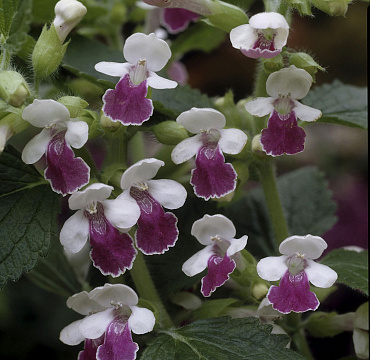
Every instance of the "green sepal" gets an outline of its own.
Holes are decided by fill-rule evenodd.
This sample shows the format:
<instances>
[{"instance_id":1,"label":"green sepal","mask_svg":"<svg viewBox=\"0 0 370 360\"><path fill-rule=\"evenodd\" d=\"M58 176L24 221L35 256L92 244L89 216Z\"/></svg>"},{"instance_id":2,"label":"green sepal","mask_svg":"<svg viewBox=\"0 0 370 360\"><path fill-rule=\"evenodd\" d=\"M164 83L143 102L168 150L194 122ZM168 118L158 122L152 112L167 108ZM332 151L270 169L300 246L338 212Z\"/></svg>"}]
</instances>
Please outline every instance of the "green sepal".
<instances>
[{"instance_id":1,"label":"green sepal","mask_svg":"<svg viewBox=\"0 0 370 360\"><path fill-rule=\"evenodd\" d=\"M321 71L325 71L325 69L316 62L309 54L302 52L295 52L297 53L293 53L287 54L289 58L289 65L294 65L298 68L300 68L308 72L312 77L315 82L315 75L319 69Z\"/></svg>"},{"instance_id":2,"label":"green sepal","mask_svg":"<svg viewBox=\"0 0 370 360\"><path fill-rule=\"evenodd\" d=\"M278 55L272 58L268 59L262 59L263 68L267 74L270 74L277 71L281 70L284 66L284 62L282 54L278 54Z\"/></svg>"},{"instance_id":3,"label":"green sepal","mask_svg":"<svg viewBox=\"0 0 370 360\"><path fill-rule=\"evenodd\" d=\"M292 8L297 10L301 15L311 16L312 15L311 8L311 2L308 0L287 0L287 2Z\"/></svg>"},{"instance_id":4,"label":"green sepal","mask_svg":"<svg viewBox=\"0 0 370 360\"><path fill-rule=\"evenodd\" d=\"M64 96L60 98L59 97L58 102L64 105L68 109L71 118L75 118L81 115L83 109L85 109L88 105L88 103L84 100L79 97L73 96Z\"/></svg>"},{"instance_id":5,"label":"green sepal","mask_svg":"<svg viewBox=\"0 0 370 360\"><path fill-rule=\"evenodd\" d=\"M62 44L59 38L55 29L53 23L49 28L46 24L44 27L39 38L36 43L32 55L32 63L34 70L35 76L39 79L43 79L49 76L58 68L61 63L67 49L68 43Z\"/></svg>"},{"instance_id":6,"label":"green sepal","mask_svg":"<svg viewBox=\"0 0 370 360\"><path fill-rule=\"evenodd\" d=\"M167 120L155 125L151 129L154 134L159 142L166 145L176 145L183 140L189 137L188 131L180 124L175 121Z\"/></svg>"}]
</instances>

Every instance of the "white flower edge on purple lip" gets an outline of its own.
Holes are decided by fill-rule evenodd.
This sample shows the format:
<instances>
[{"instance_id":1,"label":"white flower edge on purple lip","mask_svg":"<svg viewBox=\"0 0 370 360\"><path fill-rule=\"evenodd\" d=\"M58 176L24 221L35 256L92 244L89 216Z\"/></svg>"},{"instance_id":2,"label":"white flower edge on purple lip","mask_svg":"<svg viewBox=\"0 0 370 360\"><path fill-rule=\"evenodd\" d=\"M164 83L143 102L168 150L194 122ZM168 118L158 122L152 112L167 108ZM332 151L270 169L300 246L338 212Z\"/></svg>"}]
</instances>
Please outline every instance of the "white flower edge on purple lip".
<instances>
[{"instance_id":1,"label":"white flower edge on purple lip","mask_svg":"<svg viewBox=\"0 0 370 360\"><path fill-rule=\"evenodd\" d=\"M131 331L137 334L144 334L150 332L154 328L155 322L155 318L152 312L145 308L141 308L137 306L138 298L136 294L130 287L120 284L105 284L104 286L96 288L89 292L84 291L74 295L67 300L67 306L71 308L82 315L86 315L84 319L75 321L63 329L60 334L60 340L67 345L76 345L86 339L99 339L97 346L93 350L99 359L110 360L108 353L122 356L124 353L125 359L135 359L138 345L132 341L131 335ZM85 351L91 350L89 341L85 341ZM113 326L116 331L113 331Z\"/></svg>"},{"instance_id":2,"label":"white flower edge on purple lip","mask_svg":"<svg viewBox=\"0 0 370 360\"><path fill-rule=\"evenodd\" d=\"M223 129L226 123L224 115L216 110L209 108L193 108L180 114L176 121L186 128L190 132L196 135L180 142L173 150L171 154L172 161L176 164L182 163L190 159L191 157L196 156L195 167L192 171L190 183L193 185L195 194L207 200L211 198L219 198L226 195L235 190L237 174L231 164L225 163L225 159L222 153L232 154L236 154L242 151L247 141L247 135L242 131L238 129Z\"/></svg>"},{"instance_id":3,"label":"white flower edge on purple lip","mask_svg":"<svg viewBox=\"0 0 370 360\"><path fill-rule=\"evenodd\" d=\"M147 35L140 33L136 33L127 38L123 48L123 53L124 57L127 61L126 63L106 62L100 62L95 65L95 70L110 76L116 76L121 78L128 74L130 75L131 82L136 85L140 84L142 81L146 80L148 86L157 89L175 88L178 84L174 81L158 76L155 72L164 68L171 56L171 50L166 42L156 37L154 33Z\"/></svg>"},{"instance_id":4,"label":"white flower edge on purple lip","mask_svg":"<svg viewBox=\"0 0 370 360\"><path fill-rule=\"evenodd\" d=\"M137 222L138 228L135 235L136 245L143 253L148 255L157 254L162 254L175 244L178 238L177 219L175 215L169 212L165 212L161 206L170 209L176 209L182 206L186 200L187 194L185 188L180 184L173 180L166 179L152 180L160 168L165 162L152 158L140 160L127 169L122 176L121 181L121 186L123 193L117 198L130 198L140 210L140 216Z\"/></svg>"},{"instance_id":5,"label":"white flower edge on purple lip","mask_svg":"<svg viewBox=\"0 0 370 360\"><path fill-rule=\"evenodd\" d=\"M257 58L261 57L266 58L270 58L278 55L286 44L289 32L289 26L283 15L273 12L262 12L251 17L248 24L241 25L231 30L230 35L230 40L233 47L241 50L244 55L253 58Z\"/></svg>"},{"instance_id":6,"label":"white flower edge on purple lip","mask_svg":"<svg viewBox=\"0 0 370 360\"><path fill-rule=\"evenodd\" d=\"M188 276L193 276L200 273L208 267L208 274L202 278L202 282L201 291L204 297L208 297L219 287L223 285L228 279L230 275L236 267L236 263L232 256L244 249L247 243L248 236L244 236L239 239L234 238L236 231L234 225L229 219L222 215L218 214L211 216L207 214L201 219L195 221L192 227L191 233L205 248L196 253L183 264L182 271Z\"/></svg>"},{"instance_id":7,"label":"white flower edge on purple lip","mask_svg":"<svg viewBox=\"0 0 370 360\"><path fill-rule=\"evenodd\" d=\"M297 119L309 122L315 121L320 118L322 114L320 110L304 105L298 101L307 95L312 84L312 76L302 69L298 69L293 65L273 73L268 78L266 84L266 90L270 97L263 97L257 98L246 103L245 107L248 112L253 115L259 117L270 115L267 128L263 129L260 141L263 149L268 155L275 156L286 154L292 155L304 150L305 132L297 123Z\"/></svg>"},{"instance_id":8,"label":"white flower edge on purple lip","mask_svg":"<svg viewBox=\"0 0 370 360\"><path fill-rule=\"evenodd\" d=\"M257 265L257 273L263 279L270 281L276 281L281 279L279 286L274 286L270 287L267 297L274 309L282 313L297 312L302 312L310 310L316 310L319 305L316 295L309 290L309 282L318 287L327 288L333 285L337 279L337 273L327 266L312 261L319 258L328 245L321 237L309 235L305 236L292 236L284 240L279 247L279 251L284 255L277 257L268 257L260 260Z\"/></svg>"},{"instance_id":9,"label":"white flower edge on purple lip","mask_svg":"<svg viewBox=\"0 0 370 360\"><path fill-rule=\"evenodd\" d=\"M139 209L132 199L127 199L123 198L112 200L107 200L111 193L114 187L99 183L95 183L86 188L85 190L72 194L69 200L69 205L72 210L78 210L63 225L60 235L60 240L65 249L73 253L79 253L83 248L89 239L91 249L90 256L94 265L105 275L118 276L131 268L137 253L133 245L133 240L128 234L119 232L118 229L125 229L129 230L137 221L140 214Z\"/></svg>"},{"instance_id":10,"label":"white flower edge on purple lip","mask_svg":"<svg viewBox=\"0 0 370 360\"><path fill-rule=\"evenodd\" d=\"M90 169L86 163L80 158L75 157L71 147L80 148L88 141L88 125L82 121L71 121L68 109L62 104L51 99L43 100L36 99L33 103L29 105L23 110L22 117L32 125L43 129L40 133L33 138L27 143L22 152L22 160L27 164L32 164L38 161L45 153L47 166L44 176L50 183L53 190L64 195L72 193L88 183L90 176Z\"/></svg>"}]
</instances>

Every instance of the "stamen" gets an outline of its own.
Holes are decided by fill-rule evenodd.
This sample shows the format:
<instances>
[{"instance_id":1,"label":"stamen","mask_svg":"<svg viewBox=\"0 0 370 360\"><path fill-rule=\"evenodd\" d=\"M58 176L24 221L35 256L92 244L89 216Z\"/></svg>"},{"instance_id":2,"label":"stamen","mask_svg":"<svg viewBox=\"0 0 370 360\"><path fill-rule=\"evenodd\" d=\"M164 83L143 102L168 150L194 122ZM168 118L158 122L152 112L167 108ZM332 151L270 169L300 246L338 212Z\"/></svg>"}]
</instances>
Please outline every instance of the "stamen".
<instances>
[{"instance_id":1,"label":"stamen","mask_svg":"<svg viewBox=\"0 0 370 360\"><path fill-rule=\"evenodd\" d=\"M144 59L140 60L138 60L137 64L131 68L130 73L130 77L131 81L134 85L138 85L145 80L146 80L147 76L147 69L146 60Z\"/></svg>"},{"instance_id":2,"label":"stamen","mask_svg":"<svg viewBox=\"0 0 370 360\"><path fill-rule=\"evenodd\" d=\"M212 241L217 242L221 242L222 241L220 237L217 235L216 236L212 236L210 237Z\"/></svg>"},{"instance_id":3,"label":"stamen","mask_svg":"<svg viewBox=\"0 0 370 360\"><path fill-rule=\"evenodd\" d=\"M86 206L86 211L90 214L96 214L97 212L97 204L95 201Z\"/></svg>"},{"instance_id":4,"label":"stamen","mask_svg":"<svg viewBox=\"0 0 370 360\"><path fill-rule=\"evenodd\" d=\"M142 191L146 191L148 190L148 186L147 183L143 182L145 181L141 181L139 182L134 184L133 186L139 190Z\"/></svg>"}]
</instances>

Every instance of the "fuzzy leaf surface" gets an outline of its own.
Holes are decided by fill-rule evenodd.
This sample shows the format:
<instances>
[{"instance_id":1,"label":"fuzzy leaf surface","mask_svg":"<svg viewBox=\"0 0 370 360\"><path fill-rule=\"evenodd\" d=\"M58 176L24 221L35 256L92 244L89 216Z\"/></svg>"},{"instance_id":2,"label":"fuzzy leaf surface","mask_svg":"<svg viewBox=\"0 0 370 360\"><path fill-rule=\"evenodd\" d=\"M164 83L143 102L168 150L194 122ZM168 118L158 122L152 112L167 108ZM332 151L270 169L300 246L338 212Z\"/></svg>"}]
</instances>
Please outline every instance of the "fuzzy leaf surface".
<instances>
[{"instance_id":1,"label":"fuzzy leaf surface","mask_svg":"<svg viewBox=\"0 0 370 360\"><path fill-rule=\"evenodd\" d=\"M337 272L338 276L338 282L346 285L352 288L360 290L368 296L368 251L359 252L342 249L336 249L327 254L320 262L328 266Z\"/></svg>"},{"instance_id":2,"label":"fuzzy leaf surface","mask_svg":"<svg viewBox=\"0 0 370 360\"><path fill-rule=\"evenodd\" d=\"M52 192L49 185L37 171L31 166L24 164L15 149L7 148L0 157L0 180L1 184L0 191L0 231L1 235L0 242L0 287L3 287L8 280L17 280L25 272L32 270L40 256L46 256L49 247L51 235L57 232L56 218L57 214L58 196Z\"/></svg>"},{"instance_id":3,"label":"fuzzy leaf surface","mask_svg":"<svg viewBox=\"0 0 370 360\"><path fill-rule=\"evenodd\" d=\"M318 121L320 122L333 123L353 127L358 127L364 129L368 128L367 122L368 118L367 103L367 89L341 83L341 82L337 80L330 84L325 84L315 88L301 101L306 105L313 107L322 111L322 116Z\"/></svg>"},{"instance_id":4,"label":"fuzzy leaf surface","mask_svg":"<svg viewBox=\"0 0 370 360\"><path fill-rule=\"evenodd\" d=\"M282 335L271 335L272 326L265 324L261 325L258 319L254 318L233 319L226 317L220 317L197 321L180 329L165 331L164 335L160 336L150 343L141 357L141 360L157 360L161 359L172 360L178 359L185 360L194 360L198 359L205 360L303 360L304 358L297 353L285 347L289 340L288 336Z\"/></svg>"}]
</instances>

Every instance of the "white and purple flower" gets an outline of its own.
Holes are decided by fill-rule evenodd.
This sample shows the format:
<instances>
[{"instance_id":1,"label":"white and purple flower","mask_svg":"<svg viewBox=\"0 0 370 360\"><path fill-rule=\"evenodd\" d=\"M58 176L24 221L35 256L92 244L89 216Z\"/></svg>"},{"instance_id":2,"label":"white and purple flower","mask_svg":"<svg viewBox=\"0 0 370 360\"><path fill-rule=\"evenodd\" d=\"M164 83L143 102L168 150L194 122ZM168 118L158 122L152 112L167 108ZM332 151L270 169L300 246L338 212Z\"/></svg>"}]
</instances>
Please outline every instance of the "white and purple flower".
<instances>
[{"instance_id":1,"label":"white and purple flower","mask_svg":"<svg viewBox=\"0 0 370 360\"><path fill-rule=\"evenodd\" d=\"M177 218L173 213L164 211L162 206L168 209L176 209L184 205L187 195L185 188L176 181L168 179L152 180L164 162L153 158L140 160L125 171L121 179L122 194L116 199L131 200L130 204L127 208L127 212L131 210L135 215L139 212L140 215L137 221L138 228L135 235L136 245L145 255L162 254L174 245L178 238Z\"/></svg>"},{"instance_id":2,"label":"white and purple flower","mask_svg":"<svg viewBox=\"0 0 370 360\"><path fill-rule=\"evenodd\" d=\"M297 119L304 121L311 122L320 118L322 114L320 110L304 105L297 101L303 98L307 95L312 84L312 78L310 74L304 70L291 65L289 68L285 68L271 74L268 78L266 84L266 90L270 97L260 97L246 103L245 107L248 112L253 115L259 117L270 115L268 122L267 128L262 130L260 141L263 149L268 155L275 156L286 154L292 155L303 151L304 147L306 134L302 128L298 126Z\"/></svg>"},{"instance_id":3,"label":"white and purple flower","mask_svg":"<svg viewBox=\"0 0 370 360\"><path fill-rule=\"evenodd\" d=\"M260 57L268 59L278 55L286 44L289 32L289 26L283 15L273 12L262 12L251 17L248 24L241 25L231 30L230 35L230 40L233 47L239 49L246 56L252 58L260 58Z\"/></svg>"},{"instance_id":4,"label":"white and purple flower","mask_svg":"<svg viewBox=\"0 0 370 360\"><path fill-rule=\"evenodd\" d=\"M131 268L137 252L134 246L132 238L126 233L122 233L117 229L129 229L135 224L140 214L138 210L132 206L134 201L130 199L123 199L107 200L113 189L113 187L100 183L96 183L91 185L82 191L76 192L69 197L69 205L72 210L78 210L64 224L60 234L60 240L65 249L73 253L79 253L83 248L87 241L89 240L91 248L90 256L94 265L105 275L110 275L116 277Z\"/></svg>"},{"instance_id":5,"label":"white and purple flower","mask_svg":"<svg viewBox=\"0 0 370 360\"><path fill-rule=\"evenodd\" d=\"M233 154L237 154L241 152L247 141L247 135L242 131L238 129L222 129L226 124L226 120L223 114L211 108L192 108L191 110L183 112L176 120L190 132L196 135L180 142L172 151L171 158L175 164L181 164L196 155L195 163L196 167L192 171L190 183L193 185L195 194L207 200L210 198L219 198L226 195L235 190L237 175L233 167L230 163L225 163L225 159L222 153Z\"/></svg>"},{"instance_id":6,"label":"white and purple flower","mask_svg":"<svg viewBox=\"0 0 370 360\"><path fill-rule=\"evenodd\" d=\"M281 279L279 286L271 286L267 295L267 299L272 305L274 309L285 314L292 312L303 312L317 309L319 305L319 301L314 293L310 291L309 281L316 287L327 288L331 287L337 279L337 273L326 265L320 264L312 261L319 258L327 247L326 243L321 237L309 235L304 236L292 236L284 240L279 246L279 250L282 256L276 257L268 257L260 260L257 265L257 272L260 277L268 281L277 281Z\"/></svg>"},{"instance_id":7,"label":"white and purple flower","mask_svg":"<svg viewBox=\"0 0 370 360\"><path fill-rule=\"evenodd\" d=\"M176 34L182 32L188 27L191 22L198 20L200 15L189 10L180 8L166 8L161 11L160 15L161 19L161 24L166 28L168 32L172 34Z\"/></svg>"},{"instance_id":8,"label":"white and purple flower","mask_svg":"<svg viewBox=\"0 0 370 360\"><path fill-rule=\"evenodd\" d=\"M104 114L113 121L119 121L126 125L140 125L149 119L153 112L153 107L152 100L146 98L148 86L157 89L162 89L175 88L177 83L159 76L155 73L163 68L167 63L171 56L171 50L166 42L156 37L154 33L147 35L140 33L135 33L126 40L123 50L123 56L128 61L124 63L106 62L100 62L95 65L96 70L107 75L121 77L115 88L107 90L103 97L104 104L103 109Z\"/></svg>"},{"instance_id":9,"label":"white and purple flower","mask_svg":"<svg viewBox=\"0 0 370 360\"><path fill-rule=\"evenodd\" d=\"M183 272L188 276L193 276L208 268L208 272L206 276L201 279L201 291L204 297L209 297L217 288L221 286L229 279L229 275L233 272L237 265L238 259L238 252L244 249L247 243L248 236L245 235L239 239L235 239L236 230L232 222L224 216L219 214L211 216L206 214L203 218L194 222L191 230L191 234L196 237L199 242L206 247L194 255L185 262L182 267Z\"/></svg>"},{"instance_id":10,"label":"white and purple flower","mask_svg":"<svg viewBox=\"0 0 370 360\"><path fill-rule=\"evenodd\" d=\"M25 108L22 115L23 119L27 121L36 127L43 128L41 132L28 142L24 148L22 154L22 160L27 164L32 164L37 162L45 154L47 167L44 174L45 179L49 181L53 190L63 195L70 194L74 192L89 182L90 172L89 166L80 158L75 158L74 153L71 147L78 149L82 147L88 140L88 125L82 121L71 121L68 109L63 105L53 100L40 100L36 99L33 103Z\"/></svg>"},{"instance_id":11,"label":"white and purple flower","mask_svg":"<svg viewBox=\"0 0 370 360\"><path fill-rule=\"evenodd\" d=\"M102 287L98 287L89 292L84 291L74 295L67 300L67 306L85 317L72 323L64 328L60 334L60 340L67 345L77 345L85 340L84 350L79 353L78 360L89 360L93 359L106 360L119 359L132 360L136 359L136 353L139 348L137 343L133 342L131 331L136 334L144 334L150 332L154 328L155 322L155 317L151 311L137 306L138 300L137 294L128 286L121 284L106 284Z\"/></svg>"}]
</instances>

